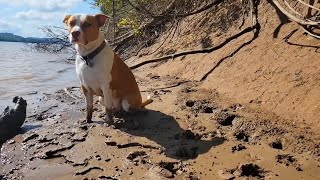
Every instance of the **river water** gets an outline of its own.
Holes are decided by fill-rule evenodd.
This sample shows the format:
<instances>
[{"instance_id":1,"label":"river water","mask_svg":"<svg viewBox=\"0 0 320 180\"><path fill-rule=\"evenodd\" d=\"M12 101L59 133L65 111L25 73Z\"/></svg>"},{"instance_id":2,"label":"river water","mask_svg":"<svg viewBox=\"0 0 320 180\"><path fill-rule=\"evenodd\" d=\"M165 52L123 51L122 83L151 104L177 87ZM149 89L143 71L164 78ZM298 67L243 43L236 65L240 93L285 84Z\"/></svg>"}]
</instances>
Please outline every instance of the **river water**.
<instances>
[{"instance_id":1,"label":"river water","mask_svg":"<svg viewBox=\"0 0 320 180\"><path fill-rule=\"evenodd\" d=\"M62 60L72 55L68 54L60 54L42 53L34 51L30 51L30 48L23 43L0 42L0 114L6 105L14 106L11 102L14 96L21 96L29 102L33 101L43 93L51 93L59 89L72 86L78 86L78 82L75 71L74 65Z\"/></svg>"}]
</instances>

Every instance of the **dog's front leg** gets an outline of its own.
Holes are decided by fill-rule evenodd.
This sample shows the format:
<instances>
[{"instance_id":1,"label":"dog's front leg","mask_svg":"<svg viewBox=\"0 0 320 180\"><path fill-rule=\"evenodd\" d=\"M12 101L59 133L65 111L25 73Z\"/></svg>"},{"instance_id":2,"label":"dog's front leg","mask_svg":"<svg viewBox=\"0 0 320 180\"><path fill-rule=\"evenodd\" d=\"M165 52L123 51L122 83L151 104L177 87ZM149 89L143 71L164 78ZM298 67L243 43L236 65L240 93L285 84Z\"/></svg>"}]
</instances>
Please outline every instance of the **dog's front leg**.
<instances>
[{"instance_id":1,"label":"dog's front leg","mask_svg":"<svg viewBox=\"0 0 320 180\"><path fill-rule=\"evenodd\" d=\"M87 123L91 123L92 121L93 105L93 94L87 90L83 85L82 88L82 89L85 96L86 104L87 108L86 106L87 114L86 119Z\"/></svg>"},{"instance_id":2,"label":"dog's front leg","mask_svg":"<svg viewBox=\"0 0 320 180\"><path fill-rule=\"evenodd\" d=\"M102 99L104 99L105 111L106 115L105 120L106 123L113 123L112 105L112 96L111 92L109 88L104 88L103 93L104 98Z\"/></svg>"}]
</instances>

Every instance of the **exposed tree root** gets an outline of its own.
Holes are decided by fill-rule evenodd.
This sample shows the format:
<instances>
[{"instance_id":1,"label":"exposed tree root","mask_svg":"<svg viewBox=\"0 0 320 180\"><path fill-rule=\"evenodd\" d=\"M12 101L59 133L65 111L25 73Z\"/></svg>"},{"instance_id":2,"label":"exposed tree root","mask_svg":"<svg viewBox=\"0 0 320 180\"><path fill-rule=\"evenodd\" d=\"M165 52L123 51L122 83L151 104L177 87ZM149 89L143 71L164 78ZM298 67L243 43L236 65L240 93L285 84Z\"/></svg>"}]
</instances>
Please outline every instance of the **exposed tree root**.
<instances>
[{"instance_id":1,"label":"exposed tree root","mask_svg":"<svg viewBox=\"0 0 320 180\"><path fill-rule=\"evenodd\" d=\"M142 66L147 64L159 62L163 61L167 61L170 59L172 59L186 55L197 54L210 53L219 49L223 47L230 42L238 38L243 35L252 31L256 29L255 25L254 27L249 27L234 35L226 39L225 41L218 45L213 47L202 49L186 51L181 52L172 54L170 55L164 56L157 58L151 59L137 64L130 67L132 69L136 69Z\"/></svg>"},{"instance_id":2,"label":"exposed tree root","mask_svg":"<svg viewBox=\"0 0 320 180\"><path fill-rule=\"evenodd\" d=\"M246 33L249 32L253 31L254 33L254 34L251 40L247 42L244 43L229 55L219 60L214 66L214 67L209 70L200 80L200 81L204 81L216 68L220 66L220 64L226 60L227 59L234 56L237 53L244 47L250 44L257 38L258 38L260 31L261 27L258 20L258 6L260 2L259 0L253 0L251 1L252 5L252 22L253 26L251 27L246 28L247 31L245 31Z\"/></svg>"},{"instance_id":3,"label":"exposed tree root","mask_svg":"<svg viewBox=\"0 0 320 180\"><path fill-rule=\"evenodd\" d=\"M294 33L298 31L298 29L296 29L294 30L285 37L283 38L287 44L294 46L305 47L314 48L317 53L320 48L320 46L308 45L295 43L290 41L290 39L293 35Z\"/></svg>"},{"instance_id":4,"label":"exposed tree root","mask_svg":"<svg viewBox=\"0 0 320 180\"><path fill-rule=\"evenodd\" d=\"M214 67L209 70L200 80L200 81L204 81L216 68L220 66L220 64L226 60L227 59L234 56L237 53L244 47L248 45L255 40L258 36L259 35L255 35L259 33L255 33L255 34L251 40L247 42L244 43L229 55L219 60L214 66ZM251 31L254 29L255 29L258 27L251 27L249 28L254 28Z\"/></svg>"}]
</instances>

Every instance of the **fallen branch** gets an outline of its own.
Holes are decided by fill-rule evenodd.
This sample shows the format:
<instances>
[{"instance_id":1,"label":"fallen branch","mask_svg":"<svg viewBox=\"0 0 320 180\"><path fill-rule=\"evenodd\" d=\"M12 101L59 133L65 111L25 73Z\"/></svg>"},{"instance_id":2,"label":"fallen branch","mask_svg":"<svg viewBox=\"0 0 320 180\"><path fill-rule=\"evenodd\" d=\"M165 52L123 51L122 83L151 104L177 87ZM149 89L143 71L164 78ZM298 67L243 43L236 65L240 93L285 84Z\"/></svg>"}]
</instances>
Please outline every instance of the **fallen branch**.
<instances>
[{"instance_id":1,"label":"fallen branch","mask_svg":"<svg viewBox=\"0 0 320 180\"><path fill-rule=\"evenodd\" d=\"M301 0L296 0L299 2L302 4L303 4L309 7L310 8L311 8L317 11L320 11L320 9L313 6L304 2Z\"/></svg>"},{"instance_id":2,"label":"fallen branch","mask_svg":"<svg viewBox=\"0 0 320 180\"><path fill-rule=\"evenodd\" d=\"M291 7L289 3L285 0L284 1L284 2L289 9L296 14L301 17L304 17L302 15L293 8Z\"/></svg>"}]
</instances>

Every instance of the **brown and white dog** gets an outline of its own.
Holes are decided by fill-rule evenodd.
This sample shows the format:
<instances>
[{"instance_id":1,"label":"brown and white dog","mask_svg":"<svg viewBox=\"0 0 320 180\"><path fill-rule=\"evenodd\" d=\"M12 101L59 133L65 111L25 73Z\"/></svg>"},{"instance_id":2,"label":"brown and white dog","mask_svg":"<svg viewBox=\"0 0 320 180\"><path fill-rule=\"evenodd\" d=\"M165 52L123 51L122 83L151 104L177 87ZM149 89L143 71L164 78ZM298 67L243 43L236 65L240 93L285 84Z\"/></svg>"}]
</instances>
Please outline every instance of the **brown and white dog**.
<instances>
[{"instance_id":1,"label":"brown and white dog","mask_svg":"<svg viewBox=\"0 0 320 180\"><path fill-rule=\"evenodd\" d=\"M100 102L105 108L106 116L105 121L109 122L113 120L113 116L112 113L119 111L122 109L127 112L135 111L153 102L149 96L146 101L142 102L142 98L135 78L129 67L125 64L113 50L107 42L104 35L99 29L109 20L108 16L102 14L92 15L66 15L63 22L67 25L69 33L69 39L72 44L74 44L77 52L76 63L76 72L81 84L81 87L85 96L87 107L87 114L86 119L88 123L92 122L93 104L93 95L100 96Z\"/></svg>"}]
</instances>

